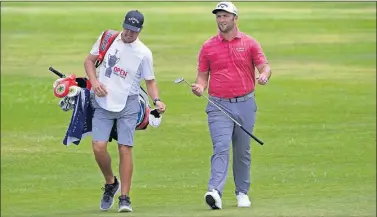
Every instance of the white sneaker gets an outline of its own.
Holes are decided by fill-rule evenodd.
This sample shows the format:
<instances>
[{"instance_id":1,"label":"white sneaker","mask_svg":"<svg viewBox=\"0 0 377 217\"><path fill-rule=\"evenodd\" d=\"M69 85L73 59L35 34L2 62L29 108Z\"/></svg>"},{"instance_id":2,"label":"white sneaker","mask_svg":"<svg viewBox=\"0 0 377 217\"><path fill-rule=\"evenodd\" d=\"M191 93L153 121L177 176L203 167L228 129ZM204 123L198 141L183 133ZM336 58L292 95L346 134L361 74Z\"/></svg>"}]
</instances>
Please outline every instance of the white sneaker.
<instances>
[{"instance_id":1,"label":"white sneaker","mask_svg":"<svg viewBox=\"0 0 377 217\"><path fill-rule=\"evenodd\" d=\"M222 209L222 202L221 198L219 194L216 190L212 190L212 191L207 192L204 196L206 202L210 209Z\"/></svg>"},{"instance_id":2,"label":"white sneaker","mask_svg":"<svg viewBox=\"0 0 377 217\"><path fill-rule=\"evenodd\" d=\"M251 203L249 199L248 195L245 194L240 192L237 196L237 207L250 207L251 205Z\"/></svg>"},{"instance_id":3,"label":"white sneaker","mask_svg":"<svg viewBox=\"0 0 377 217\"><path fill-rule=\"evenodd\" d=\"M118 212L130 212L134 211L132 209L130 198L129 196L120 196L119 199L119 205Z\"/></svg>"}]
</instances>

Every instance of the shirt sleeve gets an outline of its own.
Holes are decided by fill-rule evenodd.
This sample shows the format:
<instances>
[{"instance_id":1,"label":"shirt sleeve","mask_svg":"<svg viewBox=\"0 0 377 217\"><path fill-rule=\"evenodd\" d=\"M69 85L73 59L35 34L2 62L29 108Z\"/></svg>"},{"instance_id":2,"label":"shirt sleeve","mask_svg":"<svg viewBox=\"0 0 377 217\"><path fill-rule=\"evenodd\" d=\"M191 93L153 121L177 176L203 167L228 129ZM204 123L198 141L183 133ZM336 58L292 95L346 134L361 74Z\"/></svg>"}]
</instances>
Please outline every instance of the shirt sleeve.
<instances>
[{"instance_id":1,"label":"shirt sleeve","mask_svg":"<svg viewBox=\"0 0 377 217\"><path fill-rule=\"evenodd\" d=\"M104 33L103 31L99 36L97 40L93 46L90 52L90 54L95 55L99 55L99 47L102 36Z\"/></svg>"},{"instance_id":2,"label":"shirt sleeve","mask_svg":"<svg viewBox=\"0 0 377 217\"><path fill-rule=\"evenodd\" d=\"M145 80L154 80L155 78L153 66L153 56L151 51L147 52L142 61L141 64L140 68L142 77Z\"/></svg>"},{"instance_id":3,"label":"shirt sleeve","mask_svg":"<svg viewBox=\"0 0 377 217\"><path fill-rule=\"evenodd\" d=\"M263 64L267 64L268 63L263 51L259 42L255 40L253 40L251 47L251 56L252 62L254 65L255 66Z\"/></svg>"},{"instance_id":4,"label":"shirt sleeve","mask_svg":"<svg viewBox=\"0 0 377 217\"><path fill-rule=\"evenodd\" d=\"M207 49L205 45L205 43L201 48L198 55L198 72L208 72L210 69L210 65L208 57L206 53L207 53Z\"/></svg>"}]
</instances>

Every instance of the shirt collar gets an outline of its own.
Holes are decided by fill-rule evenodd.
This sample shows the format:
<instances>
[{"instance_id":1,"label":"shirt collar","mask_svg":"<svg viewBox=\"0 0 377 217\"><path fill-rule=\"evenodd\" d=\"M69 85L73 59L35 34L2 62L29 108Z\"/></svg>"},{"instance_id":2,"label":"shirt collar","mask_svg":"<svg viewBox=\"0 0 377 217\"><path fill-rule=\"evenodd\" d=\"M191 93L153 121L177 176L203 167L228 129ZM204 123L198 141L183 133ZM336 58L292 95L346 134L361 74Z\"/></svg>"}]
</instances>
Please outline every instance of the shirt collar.
<instances>
[{"instance_id":1,"label":"shirt collar","mask_svg":"<svg viewBox=\"0 0 377 217\"><path fill-rule=\"evenodd\" d=\"M236 31L236 35L235 38L240 38L238 39L242 38L242 34L238 29L237 27ZM221 34L220 30L219 32L218 30L218 38L220 41L224 41L225 40Z\"/></svg>"}]
</instances>

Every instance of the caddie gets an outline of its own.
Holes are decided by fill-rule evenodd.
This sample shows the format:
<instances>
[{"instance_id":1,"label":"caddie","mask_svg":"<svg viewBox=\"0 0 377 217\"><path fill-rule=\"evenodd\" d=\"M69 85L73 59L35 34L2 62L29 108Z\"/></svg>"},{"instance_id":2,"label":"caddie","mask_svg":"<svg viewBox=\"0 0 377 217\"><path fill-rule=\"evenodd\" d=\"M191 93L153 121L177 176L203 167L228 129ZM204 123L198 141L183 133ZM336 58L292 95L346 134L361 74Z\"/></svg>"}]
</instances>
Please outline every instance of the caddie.
<instances>
[{"instance_id":1,"label":"caddie","mask_svg":"<svg viewBox=\"0 0 377 217\"><path fill-rule=\"evenodd\" d=\"M100 203L100 210L107 210L111 208L114 202L114 196L120 191L118 212L132 212L130 196L130 188L133 169L132 148L134 144L134 134L140 108L138 96L140 88L139 88L142 78L146 83L147 91L159 113L164 113L166 108L165 104L160 100L153 67L153 58L151 50L140 41L138 37L143 27L144 17L138 10L131 10L126 15L123 24L123 30L115 39L106 53L102 63L98 68L98 76L96 73L96 61L99 55L100 45L101 39L104 33L99 36L90 53L85 60L84 67L91 84L92 98L91 100L94 111L92 122L92 141L93 149L96 161L105 179L104 191ZM119 165L119 171L120 181L115 177L111 167L111 159L107 149L107 142L115 119L117 121L118 145L120 162Z\"/></svg>"}]
</instances>

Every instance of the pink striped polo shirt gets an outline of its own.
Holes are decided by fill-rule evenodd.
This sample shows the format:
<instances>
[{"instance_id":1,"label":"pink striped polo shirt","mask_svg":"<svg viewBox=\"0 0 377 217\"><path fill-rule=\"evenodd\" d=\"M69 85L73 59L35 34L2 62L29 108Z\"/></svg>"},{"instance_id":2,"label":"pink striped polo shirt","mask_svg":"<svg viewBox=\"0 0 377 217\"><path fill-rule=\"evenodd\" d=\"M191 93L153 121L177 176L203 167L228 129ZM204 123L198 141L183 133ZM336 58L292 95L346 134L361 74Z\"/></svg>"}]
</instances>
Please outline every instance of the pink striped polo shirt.
<instances>
[{"instance_id":1,"label":"pink striped polo shirt","mask_svg":"<svg viewBox=\"0 0 377 217\"><path fill-rule=\"evenodd\" d=\"M254 90L255 86L255 66L267 63L267 60L259 43L253 38L239 31L238 30L236 37L230 41L225 40L220 33L206 41L203 45L198 56L198 72L209 72L210 74L208 91L209 95L222 98L233 98L246 95Z\"/></svg>"}]
</instances>

